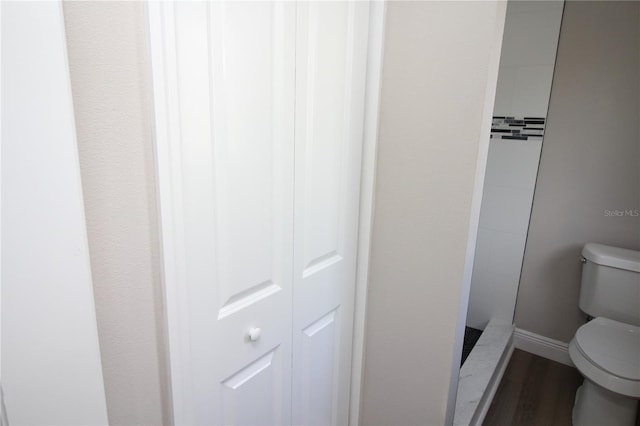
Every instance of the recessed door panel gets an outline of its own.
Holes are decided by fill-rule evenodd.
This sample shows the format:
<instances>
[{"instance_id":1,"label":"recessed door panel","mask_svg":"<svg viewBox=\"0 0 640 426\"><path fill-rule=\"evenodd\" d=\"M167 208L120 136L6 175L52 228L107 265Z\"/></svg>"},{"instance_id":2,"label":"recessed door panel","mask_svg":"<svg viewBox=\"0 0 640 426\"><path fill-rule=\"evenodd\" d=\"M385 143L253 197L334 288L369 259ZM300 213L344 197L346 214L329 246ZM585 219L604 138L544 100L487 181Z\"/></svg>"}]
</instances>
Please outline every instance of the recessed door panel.
<instances>
[{"instance_id":1,"label":"recessed door panel","mask_svg":"<svg viewBox=\"0 0 640 426\"><path fill-rule=\"evenodd\" d=\"M291 175L281 174L286 167L290 138L292 119L282 114L291 107L291 99L285 96L286 73L287 49L283 24L285 6L268 3L232 3L219 2L210 4L211 97L214 150L212 169L214 173L216 216L215 230L218 249L218 284L220 289L221 317L278 292L288 271L281 269L284 255L282 240L283 232L290 232L286 228L287 214L282 210L289 207L283 201L290 191L283 183L287 178L290 185Z\"/></svg>"},{"instance_id":2,"label":"recessed door panel","mask_svg":"<svg viewBox=\"0 0 640 426\"><path fill-rule=\"evenodd\" d=\"M316 425L328 425L337 423L336 414L336 390L337 380L335 368L338 344L337 340L340 330L337 310L333 310L302 330L302 352L299 356L301 360L301 371L303 387L302 392L302 412L304 416L301 420L303 424Z\"/></svg>"},{"instance_id":3,"label":"recessed door panel","mask_svg":"<svg viewBox=\"0 0 640 426\"><path fill-rule=\"evenodd\" d=\"M283 367L288 369L288 365L283 366L283 358L280 349L276 348L253 362L223 381L223 417L225 425L245 425L249 426L264 425L282 425L283 419L282 406L283 388L284 384L281 379Z\"/></svg>"},{"instance_id":4,"label":"recessed door panel","mask_svg":"<svg viewBox=\"0 0 640 426\"><path fill-rule=\"evenodd\" d=\"M305 61L307 70L305 101L304 132L305 147L304 172L305 188L303 205L306 213L304 223L304 259L306 276L318 271L342 259L340 202L342 186L347 133L347 99L350 95L347 85L348 76L345 72L347 57L348 4L344 2L334 2L323 5L315 3L308 5L306 53L299 59Z\"/></svg>"}]
</instances>

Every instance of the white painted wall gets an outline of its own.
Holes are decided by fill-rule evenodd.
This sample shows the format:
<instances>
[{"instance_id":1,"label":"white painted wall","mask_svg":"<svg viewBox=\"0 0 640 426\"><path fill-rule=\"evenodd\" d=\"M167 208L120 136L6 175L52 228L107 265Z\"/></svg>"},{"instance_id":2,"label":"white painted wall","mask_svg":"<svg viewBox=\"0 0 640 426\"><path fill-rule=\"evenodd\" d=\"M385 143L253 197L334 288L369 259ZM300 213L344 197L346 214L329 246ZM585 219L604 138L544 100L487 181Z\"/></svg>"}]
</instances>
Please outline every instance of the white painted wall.
<instances>
[{"instance_id":1,"label":"white painted wall","mask_svg":"<svg viewBox=\"0 0 640 426\"><path fill-rule=\"evenodd\" d=\"M2 2L2 317L2 385L10 424L84 425L108 423L99 349L80 178L61 2Z\"/></svg>"},{"instance_id":2,"label":"white painted wall","mask_svg":"<svg viewBox=\"0 0 640 426\"><path fill-rule=\"evenodd\" d=\"M558 0L550 1L526 0L508 2L503 45L495 104L494 115L503 116L520 116L545 117L550 93L559 32L562 18L563 2Z\"/></svg>"},{"instance_id":3,"label":"white painted wall","mask_svg":"<svg viewBox=\"0 0 640 426\"><path fill-rule=\"evenodd\" d=\"M64 2L64 12L78 139L78 147L87 221L87 228L109 419L112 424L167 424L171 422L167 361L165 351L163 305L160 269L155 179L151 76L145 6L142 2L90 2Z\"/></svg>"},{"instance_id":4,"label":"white painted wall","mask_svg":"<svg viewBox=\"0 0 640 426\"><path fill-rule=\"evenodd\" d=\"M367 312L367 326L361 412L361 425L433 425L450 423L457 379L452 372L458 370L460 353L459 310L467 282L465 268L470 227L477 220L472 213L477 166L483 168L488 145L489 127L497 75L497 58L501 45L501 32L504 21L504 5L499 2L391 2L387 5L374 217Z\"/></svg>"},{"instance_id":5,"label":"white painted wall","mask_svg":"<svg viewBox=\"0 0 640 426\"><path fill-rule=\"evenodd\" d=\"M474 328L483 329L493 317L511 324L513 318L535 184L542 140L510 140L492 139L490 143L485 179L472 280L467 318L467 325Z\"/></svg>"}]
</instances>

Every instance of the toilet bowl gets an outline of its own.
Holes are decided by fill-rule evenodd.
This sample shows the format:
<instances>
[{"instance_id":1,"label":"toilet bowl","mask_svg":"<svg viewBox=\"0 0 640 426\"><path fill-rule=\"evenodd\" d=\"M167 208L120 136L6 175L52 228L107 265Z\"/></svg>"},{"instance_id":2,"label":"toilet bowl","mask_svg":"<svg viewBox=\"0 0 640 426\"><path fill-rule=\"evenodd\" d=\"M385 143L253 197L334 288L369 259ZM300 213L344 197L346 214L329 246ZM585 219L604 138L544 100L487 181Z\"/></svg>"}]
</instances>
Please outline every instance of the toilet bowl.
<instances>
[{"instance_id":1,"label":"toilet bowl","mask_svg":"<svg viewBox=\"0 0 640 426\"><path fill-rule=\"evenodd\" d=\"M584 383L577 392L574 406L573 417L573 425L634 425L640 392L640 327L605 318L599 317L580 327L569 346L569 354L576 367L585 378Z\"/></svg>"},{"instance_id":2,"label":"toilet bowl","mask_svg":"<svg viewBox=\"0 0 640 426\"><path fill-rule=\"evenodd\" d=\"M584 383L576 393L572 418L574 426L604 425L611 426L634 426L640 397L640 252L598 244L589 243L582 249L583 265L579 304L581 310L594 318L579 328L569 345L569 354L572 361L584 378Z\"/></svg>"}]
</instances>

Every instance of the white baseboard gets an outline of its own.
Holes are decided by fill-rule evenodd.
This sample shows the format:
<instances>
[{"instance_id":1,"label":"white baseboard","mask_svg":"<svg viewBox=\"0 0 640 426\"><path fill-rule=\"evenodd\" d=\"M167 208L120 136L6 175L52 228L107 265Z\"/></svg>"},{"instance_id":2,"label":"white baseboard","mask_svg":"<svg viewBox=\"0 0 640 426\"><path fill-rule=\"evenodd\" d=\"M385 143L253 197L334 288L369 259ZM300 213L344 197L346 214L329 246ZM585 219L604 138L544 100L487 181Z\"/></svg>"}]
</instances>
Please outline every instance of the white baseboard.
<instances>
[{"instance_id":1,"label":"white baseboard","mask_svg":"<svg viewBox=\"0 0 640 426\"><path fill-rule=\"evenodd\" d=\"M573 367L575 366L570 359L568 351L568 343L559 341L524 330L516 328L514 334L514 344L515 348L567 365Z\"/></svg>"}]
</instances>

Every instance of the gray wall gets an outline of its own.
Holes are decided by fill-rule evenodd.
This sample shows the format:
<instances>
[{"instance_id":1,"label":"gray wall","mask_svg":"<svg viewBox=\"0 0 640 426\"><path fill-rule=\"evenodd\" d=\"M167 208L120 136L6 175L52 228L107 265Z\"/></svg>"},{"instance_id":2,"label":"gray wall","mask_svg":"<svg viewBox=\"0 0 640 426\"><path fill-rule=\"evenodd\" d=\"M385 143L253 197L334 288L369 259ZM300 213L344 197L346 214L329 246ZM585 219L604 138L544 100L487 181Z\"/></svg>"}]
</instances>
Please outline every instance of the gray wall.
<instances>
[{"instance_id":1,"label":"gray wall","mask_svg":"<svg viewBox=\"0 0 640 426\"><path fill-rule=\"evenodd\" d=\"M170 420L166 405L168 388L164 341L161 334L162 314L157 216L155 195L149 51L146 40L146 16L142 2L64 2L64 12L71 79L77 129L77 134L100 345L109 419L110 424L167 424Z\"/></svg>"},{"instance_id":2,"label":"gray wall","mask_svg":"<svg viewBox=\"0 0 640 426\"><path fill-rule=\"evenodd\" d=\"M639 45L640 39L640 2L587 2L567 1L565 7L545 135L516 309L515 323L519 328L568 343L585 319L578 307L581 266L579 259L581 248L586 242L596 242L640 250L640 216L607 216L606 210L640 210L640 136L638 128L640 91Z\"/></svg>"},{"instance_id":3,"label":"gray wall","mask_svg":"<svg viewBox=\"0 0 640 426\"><path fill-rule=\"evenodd\" d=\"M387 6L379 130L379 141L367 315L361 415L363 425L436 425L445 423L451 389L455 394L460 354L454 349L464 281L466 253L480 140L484 139L482 158L486 159L490 118L494 100L505 5L495 2L389 2Z\"/></svg>"}]
</instances>

